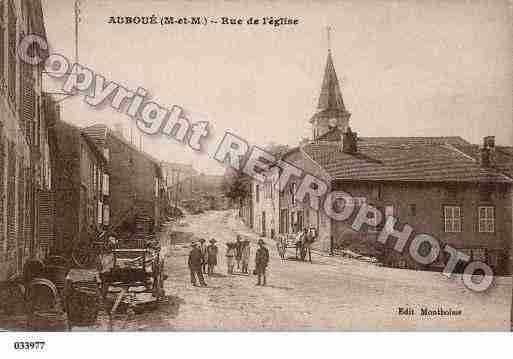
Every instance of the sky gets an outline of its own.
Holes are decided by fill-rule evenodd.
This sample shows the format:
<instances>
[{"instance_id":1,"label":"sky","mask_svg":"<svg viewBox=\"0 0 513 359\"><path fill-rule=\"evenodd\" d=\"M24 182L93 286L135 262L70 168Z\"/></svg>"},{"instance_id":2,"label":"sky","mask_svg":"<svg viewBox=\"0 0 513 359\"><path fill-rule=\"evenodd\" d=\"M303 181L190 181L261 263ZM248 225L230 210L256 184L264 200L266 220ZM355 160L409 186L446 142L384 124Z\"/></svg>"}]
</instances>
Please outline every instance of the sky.
<instances>
[{"instance_id":1,"label":"sky","mask_svg":"<svg viewBox=\"0 0 513 359\"><path fill-rule=\"evenodd\" d=\"M211 136L206 143L207 153L197 153L175 140L157 135L143 137L143 149L162 160L192 164L197 170L207 173L221 173L225 170L211 157L226 130L232 131L257 146L272 143L297 145L301 139L311 134L309 120L316 108L328 49L326 26L331 26L331 48L346 107L352 114L349 125L361 136L460 136L473 143L480 143L483 136L495 135L498 144L513 145L513 65L511 59L513 48L512 5L506 1L261 1L257 2L239 1L80 0L81 18L78 38L80 63L131 89L142 87L148 90L154 101L168 108L178 104L192 114L193 120L209 120ZM110 16L203 16L215 18L223 16L243 18L268 16L298 18L298 24L276 27L265 25L144 25L108 24ZM74 55L74 0L42 0L47 36L53 51L72 59ZM127 129L135 124L128 116L109 108L93 108L83 102L83 95L61 101L62 119L81 126L102 122L110 126L120 122Z\"/></svg>"}]
</instances>

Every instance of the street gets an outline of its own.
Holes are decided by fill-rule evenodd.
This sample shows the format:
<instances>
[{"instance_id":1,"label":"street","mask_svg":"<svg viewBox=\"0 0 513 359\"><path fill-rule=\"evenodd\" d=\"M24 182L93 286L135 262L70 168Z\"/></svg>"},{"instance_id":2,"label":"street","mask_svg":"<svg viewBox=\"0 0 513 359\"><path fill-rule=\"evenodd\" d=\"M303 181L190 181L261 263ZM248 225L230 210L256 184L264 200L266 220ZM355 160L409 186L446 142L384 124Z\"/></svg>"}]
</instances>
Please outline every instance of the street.
<instances>
[{"instance_id":1,"label":"street","mask_svg":"<svg viewBox=\"0 0 513 359\"><path fill-rule=\"evenodd\" d=\"M232 211L210 211L199 215L187 215L183 221L187 224L174 230L192 233L194 239L204 238L208 240L214 238L218 241L219 253L215 276L206 277L208 288L193 287L190 282L189 271L187 267L187 255L190 250L190 238L170 245L164 244L166 271L169 277L165 285L167 300L156 310L137 314L126 323L125 330L239 330L472 330L509 330L511 294L511 277L498 277L495 286L484 293L474 293L465 288L460 280L447 278L438 273L385 268L373 264L344 257L332 257L319 253L312 254L313 264L300 262L290 259L283 262L279 257L273 241L266 239L270 253L270 264L268 270L268 283L266 287L255 286L256 276L240 274L227 275L225 260L226 241L234 240L237 233L251 238L251 273L254 267L257 236L242 224ZM420 309L424 307L435 311L440 307L447 310L461 311L461 315L443 316L438 315L422 316ZM412 308L414 315L398 315L399 308ZM288 250L290 258L294 255L293 250Z\"/></svg>"}]
</instances>

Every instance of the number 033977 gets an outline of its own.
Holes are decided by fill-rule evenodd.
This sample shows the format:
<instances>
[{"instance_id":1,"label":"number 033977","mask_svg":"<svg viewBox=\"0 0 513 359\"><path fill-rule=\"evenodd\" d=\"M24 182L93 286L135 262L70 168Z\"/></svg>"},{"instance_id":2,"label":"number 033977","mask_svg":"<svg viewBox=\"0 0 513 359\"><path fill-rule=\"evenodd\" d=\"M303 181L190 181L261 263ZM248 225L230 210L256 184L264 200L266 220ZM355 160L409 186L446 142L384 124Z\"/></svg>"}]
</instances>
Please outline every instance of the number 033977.
<instances>
[{"instance_id":1,"label":"number 033977","mask_svg":"<svg viewBox=\"0 0 513 359\"><path fill-rule=\"evenodd\" d=\"M45 341L16 341L18 342L14 342L14 349L17 350L40 350L44 349L45 345Z\"/></svg>"}]
</instances>

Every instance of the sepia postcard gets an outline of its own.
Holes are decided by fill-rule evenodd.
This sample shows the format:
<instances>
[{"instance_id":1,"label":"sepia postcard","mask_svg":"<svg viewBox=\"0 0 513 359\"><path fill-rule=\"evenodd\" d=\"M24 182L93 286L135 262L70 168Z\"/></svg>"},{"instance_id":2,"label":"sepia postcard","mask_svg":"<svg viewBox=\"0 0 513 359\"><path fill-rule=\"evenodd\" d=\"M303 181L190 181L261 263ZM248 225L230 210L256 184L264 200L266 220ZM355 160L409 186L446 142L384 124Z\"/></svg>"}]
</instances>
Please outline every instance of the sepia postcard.
<instances>
[{"instance_id":1,"label":"sepia postcard","mask_svg":"<svg viewBox=\"0 0 513 359\"><path fill-rule=\"evenodd\" d=\"M0 0L0 330L4 332L277 331L512 331L513 158L513 15L510 1L415 1L411 0L321 1ZM15 350L43 350L45 341L14 341Z\"/></svg>"}]
</instances>

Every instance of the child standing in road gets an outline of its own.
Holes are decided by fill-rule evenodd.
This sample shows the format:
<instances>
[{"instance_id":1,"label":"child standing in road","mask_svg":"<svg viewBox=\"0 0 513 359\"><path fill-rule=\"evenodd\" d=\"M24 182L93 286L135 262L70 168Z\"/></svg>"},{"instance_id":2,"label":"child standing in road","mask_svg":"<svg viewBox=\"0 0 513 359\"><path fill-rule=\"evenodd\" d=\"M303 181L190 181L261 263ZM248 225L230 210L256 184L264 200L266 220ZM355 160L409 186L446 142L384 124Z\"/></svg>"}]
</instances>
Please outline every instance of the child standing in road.
<instances>
[{"instance_id":1,"label":"child standing in road","mask_svg":"<svg viewBox=\"0 0 513 359\"><path fill-rule=\"evenodd\" d=\"M233 274L234 266L235 248L235 244L230 242L228 243L227 244L227 250L226 254L227 262L227 273L229 274Z\"/></svg>"},{"instance_id":2,"label":"child standing in road","mask_svg":"<svg viewBox=\"0 0 513 359\"><path fill-rule=\"evenodd\" d=\"M241 255L242 265L242 273L248 274L248 268L250 257L250 243L248 239L245 239L242 244L242 251Z\"/></svg>"},{"instance_id":3,"label":"child standing in road","mask_svg":"<svg viewBox=\"0 0 513 359\"><path fill-rule=\"evenodd\" d=\"M216 243L216 239L211 239L210 242L211 243L207 248L207 254L208 274L209 276L214 273L214 268L217 264L217 260L218 248L215 243Z\"/></svg>"}]
</instances>

